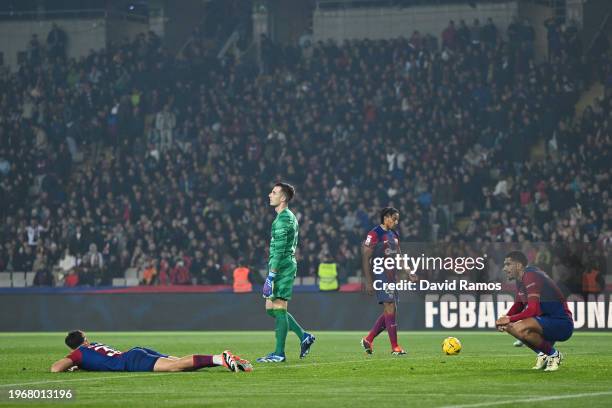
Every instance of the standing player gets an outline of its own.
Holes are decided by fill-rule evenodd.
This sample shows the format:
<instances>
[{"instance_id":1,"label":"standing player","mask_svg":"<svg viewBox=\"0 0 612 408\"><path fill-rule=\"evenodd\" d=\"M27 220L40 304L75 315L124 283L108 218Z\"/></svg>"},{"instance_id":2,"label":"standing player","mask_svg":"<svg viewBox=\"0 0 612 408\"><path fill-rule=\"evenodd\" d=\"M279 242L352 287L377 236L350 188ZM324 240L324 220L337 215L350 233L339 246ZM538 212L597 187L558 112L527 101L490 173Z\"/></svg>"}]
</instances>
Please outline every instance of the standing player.
<instances>
[{"instance_id":1,"label":"standing player","mask_svg":"<svg viewBox=\"0 0 612 408\"><path fill-rule=\"evenodd\" d=\"M554 348L554 342L559 341L566 341L572 336L574 325L572 316L562 292L557 286L545 273L534 266L529 265L526 257L521 251L513 251L506 255L503 269L509 279L516 279L516 297L515 302L506 315L501 316L496 322L499 331L505 331L521 341L538 354L535 365L533 369L543 369L547 371L557 371L564 355Z\"/></svg>"},{"instance_id":2,"label":"standing player","mask_svg":"<svg viewBox=\"0 0 612 408\"><path fill-rule=\"evenodd\" d=\"M315 340L314 336L304 331L291 314L287 312L288 302L292 296L293 285L297 270L297 265L295 254L298 241L298 222L295 216L288 208L288 204L295 195L294 187L286 183L279 182L275 184L269 196L270 205L274 207L277 215L272 225L268 267L269 273L263 288L263 295L266 300L265 304L266 312L275 319L275 326L276 346L275 351L263 357L257 359L258 362L269 363L285 362L285 343L288 330L292 331L297 335L300 342L300 359L306 356Z\"/></svg>"},{"instance_id":3,"label":"standing player","mask_svg":"<svg viewBox=\"0 0 612 408\"><path fill-rule=\"evenodd\" d=\"M191 355L180 358L166 355L147 348L135 347L125 352L121 352L101 343L89 342L85 335L81 330L69 332L65 339L65 343L72 351L69 355L55 362L51 367L51 372L57 372L72 371L77 368L89 371L114 371L143 372L151 371L166 372L191 371L206 367L222 366L233 372L244 371L253 371L250 363L226 350L222 354L214 355Z\"/></svg>"},{"instance_id":4,"label":"standing player","mask_svg":"<svg viewBox=\"0 0 612 408\"><path fill-rule=\"evenodd\" d=\"M399 221L399 211L392 207L385 207L380 214L380 225L371 230L367 235L362 247L362 269L366 281L365 286L366 292L370 295L374 294L372 264L372 259L376 257L393 258L400 253L399 236L394 229ZM361 339L361 345L369 355L373 353L373 340L386 328L388 333L393 355L403 355L407 353L398 345L397 338L396 309L397 291L383 290L375 290L379 304L383 304L383 312L378 318L367 336ZM384 283L391 283L396 282L396 269L392 268L386 270L376 278Z\"/></svg>"}]
</instances>

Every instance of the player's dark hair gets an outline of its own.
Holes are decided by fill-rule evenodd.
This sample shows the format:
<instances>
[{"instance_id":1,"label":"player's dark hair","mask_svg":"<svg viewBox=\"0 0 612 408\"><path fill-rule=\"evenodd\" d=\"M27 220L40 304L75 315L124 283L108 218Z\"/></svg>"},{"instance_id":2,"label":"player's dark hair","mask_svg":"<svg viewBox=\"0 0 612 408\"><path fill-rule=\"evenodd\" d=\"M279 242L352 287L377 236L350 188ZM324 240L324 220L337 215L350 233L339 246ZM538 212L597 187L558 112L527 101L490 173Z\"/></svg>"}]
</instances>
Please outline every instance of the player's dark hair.
<instances>
[{"instance_id":1,"label":"player's dark hair","mask_svg":"<svg viewBox=\"0 0 612 408\"><path fill-rule=\"evenodd\" d=\"M291 185L287 183L282 182L278 182L273 186L276 187L278 186L282 188L281 189L286 198L287 202L291 201L295 194L295 188Z\"/></svg>"},{"instance_id":2,"label":"player's dark hair","mask_svg":"<svg viewBox=\"0 0 612 408\"><path fill-rule=\"evenodd\" d=\"M77 330L69 332L65 339L65 343L70 349L74 350L84 343L85 339L83 332L79 331L80 330Z\"/></svg>"},{"instance_id":3,"label":"player's dark hair","mask_svg":"<svg viewBox=\"0 0 612 408\"><path fill-rule=\"evenodd\" d=\"M508 258L516 262L519 262L524 267L528 265L528 260L525 254L520 251L512 251L507 254L506 254L505 258Z\"/></svg>"},{"instance_id":4,"label":"player's dark hair","mask_svg":"<svg viewBox=\"0 0 612 408\"><path fill-rule=\"evenodd\" d=\"M394 216L392 215L399 214L399 210L393 207L386 207L382 209L380 213L380 223L383 224L384 222L385 217Z\"/></svg>"}]
</instances>

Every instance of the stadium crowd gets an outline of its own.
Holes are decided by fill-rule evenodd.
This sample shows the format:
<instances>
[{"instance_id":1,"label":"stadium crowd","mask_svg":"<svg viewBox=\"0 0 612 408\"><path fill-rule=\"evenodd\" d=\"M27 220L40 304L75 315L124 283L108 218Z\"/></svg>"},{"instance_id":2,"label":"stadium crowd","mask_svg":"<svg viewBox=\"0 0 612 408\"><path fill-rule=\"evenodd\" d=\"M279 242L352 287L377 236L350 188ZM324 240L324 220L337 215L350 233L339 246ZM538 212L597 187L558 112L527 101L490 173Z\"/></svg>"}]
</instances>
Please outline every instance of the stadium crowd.
<instances>
[{"instance_id":1,"label":"stadium crowd","mask_svg":"<svg viewBox=\"0 0 612 408\"><path fill-rule=\"evenodd\" d=\"M533 27L516 20L502 34L492 21L450 24L440 40L417 32L407 39L349 41L343 44L303 42L300 46L283 46L261 37L263 68L230 54L220 61L198 36L175 57L153 32L75 60L37 48L14 74L5 73L0 80L0 229L0 271L36 271L38 285L62 279L65 285L107 285L130 268L144 269L143 284L225 283L236 265L243 264L257 270L266 268L269 228L274 216L266 197L275 180L286 180L296 185L297 197L292 206L301 222L298 275L313 276L320 261L338 262L343 280L360 268L360 245L366 231L377 223L377 210L389 204L401 211L399 231L403 242L435 242L474 253L495 242L551 242L548 265L557 264L570 253L574 263L568 275L579 274L589 265L606 270L603 254L611 245L610 157L612 76L609 49L597 65L590 64L573 30L553 25L549 32L549 60L535 63ZM595 79L606 84L605 96L575 118L577 98ZM535 261L539 251L528 251Z\"/></svg>"}]
</instances>

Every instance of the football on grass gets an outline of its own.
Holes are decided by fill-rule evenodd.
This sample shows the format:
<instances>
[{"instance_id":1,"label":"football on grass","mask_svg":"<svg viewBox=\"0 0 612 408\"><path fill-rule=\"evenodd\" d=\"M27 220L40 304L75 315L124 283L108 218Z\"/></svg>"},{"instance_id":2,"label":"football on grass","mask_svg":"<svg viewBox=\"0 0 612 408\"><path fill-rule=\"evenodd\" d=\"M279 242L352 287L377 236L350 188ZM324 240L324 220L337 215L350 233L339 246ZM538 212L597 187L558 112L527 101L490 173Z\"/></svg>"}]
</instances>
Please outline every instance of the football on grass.
<instances>
[{"instance_id":1,"label":"football on grass","mask_svg":"<svg viewBox=\"0 0 612 408\"><path fill-rule=\"evenodd\" d=\"M442 346L442 348L443 352L447 355L455 355L457 354L461 351L462 347L462 345L458 338L452 337L448 337L443 341Z\"/></svg>"}]
</instances>

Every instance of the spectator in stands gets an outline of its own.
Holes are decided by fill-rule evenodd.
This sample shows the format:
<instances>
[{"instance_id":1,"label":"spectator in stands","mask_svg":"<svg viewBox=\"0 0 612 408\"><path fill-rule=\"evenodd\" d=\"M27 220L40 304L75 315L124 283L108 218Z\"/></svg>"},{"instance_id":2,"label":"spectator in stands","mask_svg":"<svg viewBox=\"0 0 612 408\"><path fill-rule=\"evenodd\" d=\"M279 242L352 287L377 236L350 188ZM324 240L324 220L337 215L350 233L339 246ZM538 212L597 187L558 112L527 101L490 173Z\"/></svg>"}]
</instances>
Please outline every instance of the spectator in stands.
<instances>
[{"instance_id":1,"label":"spectator in stands","mask_svg":"<svg viewBox=\"0 0 612 408\"><path fill-rule=\"evenodd\" d=\"M33 33L28 45L28 58L30 63L34 66L40 65L42 58L42 50L40 42L37 35Z\"/></svg>"},{"instance_id":2,"label":"spectator in stands","mask_svg":"<svg viewBox=\"0 0 612 408\"><path fill-rule=\"evenodd\" d=\"M190 263L188 260L187 262L180 256L176 261L176 262L170 273L170 280L171 284L180 285L187 285L191 284L191 276L189 271Z\"/></svg>"},{"instance_id":3,"label":"spectator in stands","mask_svg":"<svg viewBox=\"0 0 612 408\"><path fill-rule=\"evenodd\" d=\"M80 281L82 284L93 285L97 285L101 283L107 283L108 280L104 273L104 260L102 254L98 251L96 243L92 243L89 247L89 251L84 255L80 264L81 271L80 276Z\"/></svg>"},{"instance_id":4,"label":"spectator in stands","mask_svg":"<svg viewBox=\"0 0 612 408\"><path fill-rule=\"evenodd\" d=\"M78 265L78 261L77 258L70 253L70 249L71 248L67 247L64 252L64 256L63 257L60 261L58 266L60 270L60 272L67 273Z\"/></svg>"},{"instance_id":5,"label":"spectator in stands","mask_svg":"<svg viewBox=\"0 0 612 408\"><path fill-rule=\"evenodd\" d=\"M53 276L51 272L46 268L44 268L37 271L32 282L33 286L53 286L54 284Z\"/></svg>"},{"instance_id":6,"label":"spectator in stands","mask_svg":"<svg viewBox=\"0 0 612 408\"><path fill-rule=\"evenodd\" d=\"M41 225L38 224L38 219L34 218L30 220L30 225L26 227L27 239L27 244L30 246L37 246L41 235L41 233L45 232L45 228Z\"/></svg>"},{"instance_id":7,"label":"spectator in stands","mask_svg":"<svg viewBox=\"0 0 612 408\"><path fill-rule=\"evenodd\" d=\"M471 35L469 27L468 27L463 19L461 19L459 23L459 27L457 30L457 42L461 50L462 49L463 50L470 42Z\"/></svg>"},{"instance_id":8,"label":"spectator in stands","mask_svg":"<svg viewBox=\"0 0 612 408\"><path fill-rule=\"evenodd\" d=\"M158 133L159 137L159 145L161 150L164 151L172 147L173 143L173 135L174 129L176 125L176 118L173 112L171 112L169 104L166 104L161 112L157 113L155 121L155 127Z\"/></svg>"},{"instance_id":9,"label":"spectator in stands","mask_svg":"<svg viewBox=\"0 0 612 408\"><path fill-rule=\"evenodd\" d=\"M64 278L64 286L67 287L75 287L81 284L80 279L80 273L79 268L74 268Z\"/></svg>"},{"instance_id":10,"label":"spectator in stands","mask_svg":"<svg viewBox=\"0 0 612 408\"><path fill-rule=\"evenodd\" d=\"M455 24L453 20L450 20L448 25L445 29L442 34L442 47L447 48L451 50L455 50L457 43L457 32L455 28Z\"/></svg>"},{"instance_id":11,"label":"spectator in stands","mask_svg":"<svg viewBox=\"0 0 612 408\"><path fill-rule=\"evenodd\" d=\"M167 285L171 284L171 280L170 275L171 271L170 266L168 259L168 255L164 250L161 255L161 260L159 265L158 282L159 285Z\"/></svg>"},{"instance_id":12,"label":"spectator in stands","mask_svg":"<svg viewBox=\"0 0 612 408\"><path fill-rule=\"evenodd\" d=\"M482 37L483 31L482 33L483 29L480 25L480 21L478 18L474 19L472 27L470 29L470 41L472 45L477 46L480 44Z\"/></svg>"},{"instance_id":13,"label":"spectator in stands","mask_svg":"<svg viewBox=\"0 0 612 408\"><path fill-rule=\"evenodd\" d=\"M508 25L506 33L507 35L509 45L516 49L521 40L521 24L519 19L517 16L513 16L511 23Z\"/></svg>"},{"instance_id":14,"label":"spectator in stands","mask_svg":"<svg viewBox=\"0 0 612 408\"><path fill-rule=\"evenodd\" d=\"M192 276L196 279L198 283L204 283L204 284L208 283L205 276L206 274L206 260L204 259L203 252L199 249L195 250L195 255L191 265L190 271Z\"/></svg>"},{"instance_id":15,"label":"spectator in stands","mask_svg":"<svg viewBox=\"0 0 612 408\"><path fill-rule=\"evenodd\" d=\"M205 282L209 284L215 284L217 285L225 283L224 277L221 271L221 267L217 261L218 256L214 256L208 258L206 262L206 267Z\"/></svg>"},{"instance_id":16,"label":"spectator in stands","mask_svg":"<svg viewBox=\"0 0 612 408\"><path fill-rule=\"evenodd\" d=\"M154 282L157 276L157 271L154 259L150 257L143 270L142 276L142 280L141 284L146 285L152 285Z\"/></svg>"},{"instance_id":17,"label":"spectator in stands","mask_svg":"<svg viewBox=\"0 0 612 408\"><path fill-rule=\"evenodd\" d=\"M47 36L46 42L47 46L47 50L49 57L54 58L60 58L65 59L66 55L67 36L64 30L63 30L54 22L50 31Z\"/></svg>"},{"instance_id":18,"label":"spectator in stands","mask_svg":"<svg viewBox=\"0 0 612 408\"><path fill-rule=\"evenodd\" d=\"M498 31L496 26L491 18L488 18L486 23L482 30L482 39L488 47L494 47L497 41Z\"/></svg>"}]
</instances>

